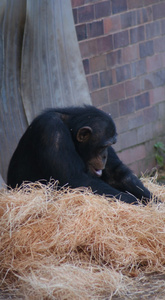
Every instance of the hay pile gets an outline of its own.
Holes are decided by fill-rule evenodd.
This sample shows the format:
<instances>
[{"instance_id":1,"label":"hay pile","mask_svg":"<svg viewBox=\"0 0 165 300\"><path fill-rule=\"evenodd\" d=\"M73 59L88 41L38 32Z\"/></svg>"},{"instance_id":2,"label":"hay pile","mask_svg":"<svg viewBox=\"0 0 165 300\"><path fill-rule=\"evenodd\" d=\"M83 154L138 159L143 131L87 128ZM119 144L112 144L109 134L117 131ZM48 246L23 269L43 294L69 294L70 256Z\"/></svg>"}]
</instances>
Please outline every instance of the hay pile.
<instances>
[{"instance_id":1,"label":"hay pile","mask_svg":"<svg viewBox=\"0 0 165 300\"><path fill-rule=\"evenodd\" d=\"M0 281L0 290L6 290L25 299L110 299L113 294L126 294L130 287L130 276L137 276L140 272L149 273L156 272L165 273L165 203L160 204L150 203L145 207L141 205L135 206L98 196L87 191L65 189L57 191L53 183L48 186L31 184L14 191L0 191ZM145 179L145 184L165 202L165 188Z\"/></svg>"}]
</instances>

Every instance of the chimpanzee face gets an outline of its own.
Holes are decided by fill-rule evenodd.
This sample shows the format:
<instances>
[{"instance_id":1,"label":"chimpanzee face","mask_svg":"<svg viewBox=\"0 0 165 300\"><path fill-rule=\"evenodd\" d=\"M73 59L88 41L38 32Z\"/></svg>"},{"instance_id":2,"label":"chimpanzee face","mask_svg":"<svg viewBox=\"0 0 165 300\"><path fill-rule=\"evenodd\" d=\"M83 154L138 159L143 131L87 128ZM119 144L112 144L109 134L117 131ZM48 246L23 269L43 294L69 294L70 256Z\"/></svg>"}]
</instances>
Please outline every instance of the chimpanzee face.
<instances>
[{"instance_id":1,"label":"chimpanzee face","mask_svg":"<svg viewBox=\"0 0 165 300\"><path fill-rule=\"evenodd\" d=\"M116 129L114 123L110 122L108 124L104 122L104 123L98 125L103 125L98 129L99 128L94 128L94 129L88 126L80 128L77 134L77 141L79 142L78 149L80 155L85 163L86 167L90 174L94 176L101 177L102 175L102 170L104 170L106 165L108 153L108 147L113 144L116 143L116 136L117 138Z\"/></svg>"},{"instance_id":2,"label":"chimpanzee face","mask_svg":"<svg viewBox=\"0 0 165 300\"><path fill-rule=\"evenodd\" d=\"M95 148L91 154L87 162L87 166L90 173L95 176L100 177L102 176L102 170L104 170L106 165L108 154L108 147L115 143L116 143L116 134L108 140L101 144L97 147L95 147Z\"/></svg>"},{"instance_id":3,"label":"chimpanzee face","mask_svg":"<svg viewBox=\"0 0 165 300\"><path fill-rule=\"evenodd\" d=\"M107 157L108 153L107 147L100 149L96 155L87 162L88 171L93 175L98 176L96 177L101 177L102 173L102 171L105 167L107 161Z\"/></svg>"}]
</instances>

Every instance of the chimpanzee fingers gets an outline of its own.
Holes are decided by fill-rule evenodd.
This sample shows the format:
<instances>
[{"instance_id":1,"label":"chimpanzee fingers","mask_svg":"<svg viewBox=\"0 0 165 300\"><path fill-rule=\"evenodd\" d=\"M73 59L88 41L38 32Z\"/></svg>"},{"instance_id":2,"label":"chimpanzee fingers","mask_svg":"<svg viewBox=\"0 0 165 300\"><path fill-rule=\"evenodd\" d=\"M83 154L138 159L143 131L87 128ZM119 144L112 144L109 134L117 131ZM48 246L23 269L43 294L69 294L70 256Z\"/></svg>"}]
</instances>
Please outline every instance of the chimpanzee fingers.
<instances>
[{"instance_id":1,"label":"chimpanzee fingers","mask_svg":"<svg viewBox=\"0 0 165 300\"><path fill-rule=\"evenodd\" d=\"M119 200L124 202L130 204L138 205L138 201L136 197L133 195L129 193L125 192L126 193L122 192L118 194L115 196L118 200Z\"/></svg>"}]
</instances>

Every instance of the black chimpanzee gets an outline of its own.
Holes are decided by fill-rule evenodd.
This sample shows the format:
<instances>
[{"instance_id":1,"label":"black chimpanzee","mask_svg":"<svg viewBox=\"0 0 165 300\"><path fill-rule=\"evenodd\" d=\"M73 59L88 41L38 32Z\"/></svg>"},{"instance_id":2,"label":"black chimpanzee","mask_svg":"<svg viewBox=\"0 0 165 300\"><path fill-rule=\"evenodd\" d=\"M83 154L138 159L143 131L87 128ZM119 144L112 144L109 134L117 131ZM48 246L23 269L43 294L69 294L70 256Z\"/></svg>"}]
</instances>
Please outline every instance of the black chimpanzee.
<instances>
[{"instance_id":1,"label":"black chimpanzee","mask_svg":"<svg viewBox=\"0 0 165 300\"><path fill-rule=\"evenodd\" d=\"M128 203L137 203L137 198L144 200L151 198L151 193L145 188L140 180L132 173L130 169L123 164L111 146L112 144L116 143L116 128L111 116L92 106L85 106L83 107L76 107L52 109L47 110L36 118L27 129L20 141L10 161L8 172L8 185L13 188L20 185L24 181L48 181L52 178L59 181L59 185L62 186L67 184L73 188L84 186L85 187L91 187L93 192L101 195L114 196L119 199Z\"/></svg>"}]
</instances>

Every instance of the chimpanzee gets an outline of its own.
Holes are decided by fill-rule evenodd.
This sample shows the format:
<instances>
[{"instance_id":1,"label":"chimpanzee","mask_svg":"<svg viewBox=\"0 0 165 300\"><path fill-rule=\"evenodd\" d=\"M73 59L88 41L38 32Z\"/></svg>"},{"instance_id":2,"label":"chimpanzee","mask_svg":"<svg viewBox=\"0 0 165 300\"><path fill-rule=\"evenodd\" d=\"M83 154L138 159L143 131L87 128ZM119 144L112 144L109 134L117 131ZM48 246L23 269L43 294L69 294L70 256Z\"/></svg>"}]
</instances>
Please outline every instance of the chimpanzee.
<instances>
[{"instance_id":1,"label":"chimpanzee","mask_svg":"<svg viewBox=\"0 0 165 300\"><path fill-rule=\"evenodd\" d=\"M35 118L22 137L10 161L8 172L8 178L7 185L13 188L22 184L23 181L42 181L47 182L52 178L59 181L59 186L68 185L73 188L80 187L91 187L93 192L101 195L114 196L119 199L128 203L138 203L137 198L141 199L145 203L145 199L150 199L151 193L144 187L142 183L132 172L128 167L124 165L115 152L111 145L116 143L117 134L115 125L110 115L92 106L85 106L83 107L56 108L47 110Z\"/></svg>"}]
</instances>

